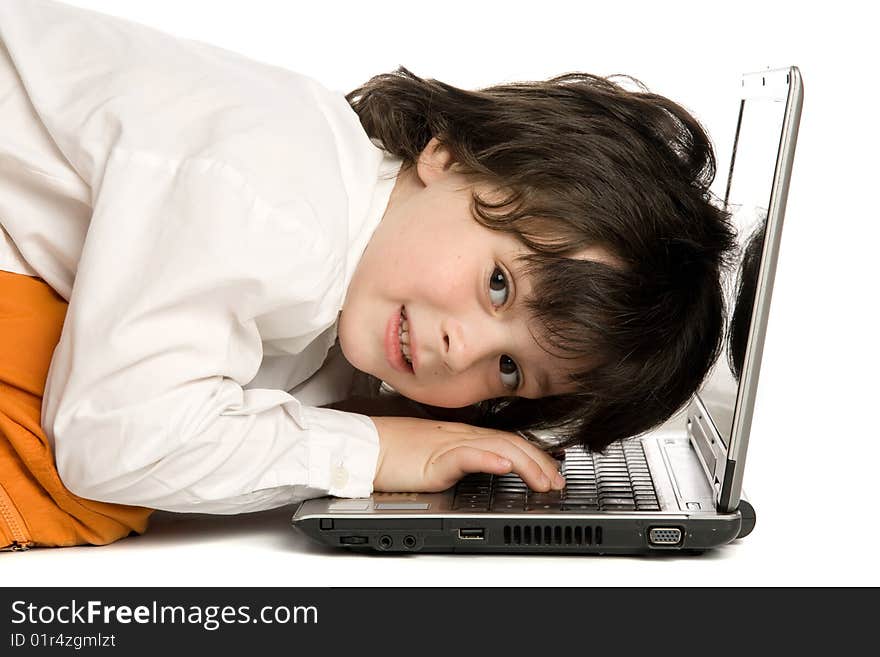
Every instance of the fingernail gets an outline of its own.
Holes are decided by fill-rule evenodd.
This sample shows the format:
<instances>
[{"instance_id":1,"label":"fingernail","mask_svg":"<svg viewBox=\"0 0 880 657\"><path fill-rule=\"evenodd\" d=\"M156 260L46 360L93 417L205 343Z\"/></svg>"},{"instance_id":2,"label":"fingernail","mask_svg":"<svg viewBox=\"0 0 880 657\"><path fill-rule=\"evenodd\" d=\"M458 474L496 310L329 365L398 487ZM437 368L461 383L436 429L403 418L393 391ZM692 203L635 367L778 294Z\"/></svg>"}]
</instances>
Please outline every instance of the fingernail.
<instances>
[{"instance_id":1,"label":"fingernail","mask_svg":"<svg viewBox=\"0 0 880 657\"><path fill-rule=\"evenodd\" d=\"M555 477L555 486L557 489L561 489L565 487L566 483L564 477L559 473L557 473Z\"/></svg>"}]
</instances>

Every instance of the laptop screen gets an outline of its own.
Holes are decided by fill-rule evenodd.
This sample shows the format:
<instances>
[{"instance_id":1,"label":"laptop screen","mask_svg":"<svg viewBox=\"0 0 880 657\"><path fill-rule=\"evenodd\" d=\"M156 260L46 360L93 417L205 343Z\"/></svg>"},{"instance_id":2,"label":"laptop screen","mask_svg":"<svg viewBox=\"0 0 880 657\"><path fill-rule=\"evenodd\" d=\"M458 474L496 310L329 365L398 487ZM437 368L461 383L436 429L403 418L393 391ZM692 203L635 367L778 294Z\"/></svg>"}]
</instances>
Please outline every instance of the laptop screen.
<instances>
[{"instance_id":1,"label":"laptop screen","mask_svg":"<svg viewBox=\"0 0 880 657\"><path fill-rule=\"evenodd\" d=\"M728 318L722 350L699 395L725 445L729 446L737 404L741 394L740 386L752 320L755 296L764 244L764 236L786 109L786 94L767 93L742 99L725 196L725 204L737 233L738 250L735 265L728 270L723 280Z\"/></svg>"}]
</instances>

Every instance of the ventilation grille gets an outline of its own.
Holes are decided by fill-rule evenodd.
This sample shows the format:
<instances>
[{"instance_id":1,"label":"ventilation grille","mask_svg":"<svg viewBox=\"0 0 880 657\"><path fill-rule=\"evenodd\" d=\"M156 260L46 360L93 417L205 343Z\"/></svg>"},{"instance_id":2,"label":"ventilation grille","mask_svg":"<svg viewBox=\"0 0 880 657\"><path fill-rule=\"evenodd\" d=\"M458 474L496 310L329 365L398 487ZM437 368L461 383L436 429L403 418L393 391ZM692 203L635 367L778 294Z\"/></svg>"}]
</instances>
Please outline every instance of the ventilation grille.
<instances>
[{"instance_id":1,"label":"ventilation grille","mask_svg":"<svg viewBox=\"0 0 880 657\"><path fill-rule=\"evenodd\" d=\"M518 524L516 525L505 525L503 529L503 536L505 545L535 545L539 546L582 545L602 544L602 527L595 527L575 525L544 525Z\"/></svg>"}]
</instances>

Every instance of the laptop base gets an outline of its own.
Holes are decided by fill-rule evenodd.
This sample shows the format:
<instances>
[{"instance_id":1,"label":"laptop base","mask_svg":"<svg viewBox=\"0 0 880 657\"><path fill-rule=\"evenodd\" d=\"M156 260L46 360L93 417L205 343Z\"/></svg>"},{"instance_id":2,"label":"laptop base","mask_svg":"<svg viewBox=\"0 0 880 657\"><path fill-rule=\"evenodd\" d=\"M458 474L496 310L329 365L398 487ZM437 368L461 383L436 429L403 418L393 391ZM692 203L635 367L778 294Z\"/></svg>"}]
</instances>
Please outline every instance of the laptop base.
<instances>
[{"instance_id":1,"label":"laptop base","mask_svg":"<svg viewBox=\"0 0 880 657\"><path fill-rule=\"evenodd\" d=\"M731 514L670 515L661 519L656 515L626 514L560 517L549 522L544 517L540 523L526 515L494 515L433 517L426 515L377 518L373 524L368 517L299 518L294 526L312 538L329 546L348 548L352 550L391 553L414 552L600 554L693 553L720 546L748 533L754 525L754 515L745 525L739 509Z\"/></svg>"}]
</instances>

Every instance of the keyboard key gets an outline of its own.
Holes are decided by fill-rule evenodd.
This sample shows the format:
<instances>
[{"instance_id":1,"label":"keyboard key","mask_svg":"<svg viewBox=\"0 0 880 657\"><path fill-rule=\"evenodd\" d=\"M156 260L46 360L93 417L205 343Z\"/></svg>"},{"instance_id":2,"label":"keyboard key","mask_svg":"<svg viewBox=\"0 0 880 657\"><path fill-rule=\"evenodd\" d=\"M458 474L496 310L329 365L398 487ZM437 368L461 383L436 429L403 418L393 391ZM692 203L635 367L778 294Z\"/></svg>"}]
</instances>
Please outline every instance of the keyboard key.
<instances>
[{"instance_id":1,"label":"keyboard key","mask_svg":"<svg viewBox=\"0 0 880 657\"><path fill-rule=\"evenodd\" d=\"M529 500L526 504L526 510L553 511L561 509L563 503L561 500L540 502Z\"/></svg>"},{"instance_id":2,"label":"keyboard key","mask_svg":"<svg viewBox=\"0 0 880 657\"><path fill-rule=\"evenodd\" d=\"M568 485L565 489L565 496L568 497L579 495L587 495L598 496L598 489L596 486L580 485Z\"/></svg>"},{"instance_id":3,"label":"keyboard key","mask_svg":"<svg viewBox=\"0 0 880 657\"><path fill-rule=\"evenodd\" d=\"M575 482L581 484L587 484L587 483L595 485L596 483L596 479L592 477L586 477L574 475L565 475L566 482Z\"/></svg>"},{"instance_id":4,"label":"keyboard key","mask_svg":"<svg viewBox=\"0 0 880 657\"><path fill-rule=\"evenodd\" d=\"M547 492L531 492L526 499L531 503L550 503L557 502L562 498L561 491L551 491Z\"/></svg>"},{"instance_id":5,"label":"keyboard key","mask_svg":"<svg viewBox=\"0 0 880 657\"><path fill-rule=\"evenodd\" d=\"M466 494L470 495L483 494L487 495L491 493L491 488L487 486L488 487L458 487L454 490L456 494Z\"/></svg>"},{"instance_id":6,"label":"keyboard key","mask_svg":"<svg viewBox=\"0 0 880 657\"><path fill-rule=\"evenodd\" d=\"M488 500L484 502L453 503L452 510L461 511L488 511L490 507Z\"/></svg>"},{"instance_id":7,"label":"keyboard key","mask_svg":"<svg viewBox=\"0 0 880 657\"><path fill-rule=\"evenodd\" d=\"M584 512L599 511L599 507L598 504L563 502L559 510L565 512Z\"/></svg>"},{"instance_id":8,"label":"keyboard key","mask_svg":"<svg viewBox=\"0 0 880 657\"><path fill-rule=\"evenodd\" d=\"M525 510L525 506L524 502L504 501L495 501L491 506L491 511L496 512L521 512Z\"/></svg>"},{"instance_id":9,"label":"keyboard key","mask_svg":"<svg viewBox=\"0 0 880 657\"><path fill-rule=\"evenodd\" d=\"M493 497L507 497L524 498L526 494L526 489L496 489L493 493Z\"/></svg>"},{"instance_id":10,"label":"keyboard key","mask_svg":"<svg viewBox=\"0 0 880 657\"><path fill-rule=\"evenodd\" d=\"M623 496L619 497L604 497L600 496L600 501L603 506L611 504L632 504L635 498Z\"/></svg>"},{"instance_id":11,"label":"keyboard key","mask_svg":"<svg viewBox=\"0 0 880 657\"><path fill-rule=\"evenodd\" d=\"M488 505L489 501L489 496L456 496L454 499L454 504L469 504L471 503L484 504Z\"/></svg>"},{"instance_id":12,"label":"keyboard key","mask_svg":"<svg viewBox=\"0 0 880 657\"><path fill-rule=\"evenodd\" d=\"M599 501L598 496L592 495L577 495L563 498L563 503L567 505L579 504L592 505L598 505Z\"/></svg>"}]
</instances>

